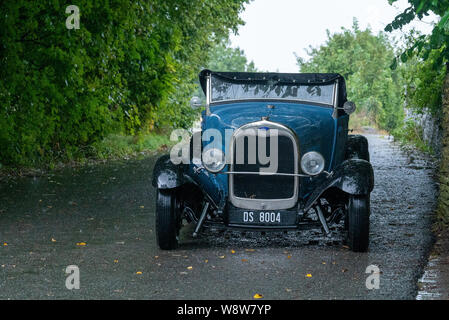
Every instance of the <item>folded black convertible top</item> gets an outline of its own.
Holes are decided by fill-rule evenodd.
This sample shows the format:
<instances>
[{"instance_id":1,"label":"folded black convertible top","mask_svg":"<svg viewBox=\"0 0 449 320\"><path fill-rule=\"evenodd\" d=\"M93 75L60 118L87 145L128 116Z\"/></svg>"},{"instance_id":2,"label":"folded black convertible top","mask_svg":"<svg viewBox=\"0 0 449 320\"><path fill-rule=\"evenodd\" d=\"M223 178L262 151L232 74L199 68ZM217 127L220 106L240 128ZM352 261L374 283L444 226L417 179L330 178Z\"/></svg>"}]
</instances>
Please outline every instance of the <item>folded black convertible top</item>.
<instances>
[{"instance_id":1,"label":"folded black convertible top","mask_svg":"<svg viewBox=\"0 0 449 320\"><path fill-rule=\"evenodd\" d=\"M206 77L210 74L227 82L245 84L251 83L264 84L289 85L322 85L331 84L338 80L340 84L339 89L339 104L340 106L347 101L345 79L339 73L264 73L242 72L216 72L206 69L200 72L199 76L200 84L205 94L206 92Z\"/></svg>"}]
</instances>

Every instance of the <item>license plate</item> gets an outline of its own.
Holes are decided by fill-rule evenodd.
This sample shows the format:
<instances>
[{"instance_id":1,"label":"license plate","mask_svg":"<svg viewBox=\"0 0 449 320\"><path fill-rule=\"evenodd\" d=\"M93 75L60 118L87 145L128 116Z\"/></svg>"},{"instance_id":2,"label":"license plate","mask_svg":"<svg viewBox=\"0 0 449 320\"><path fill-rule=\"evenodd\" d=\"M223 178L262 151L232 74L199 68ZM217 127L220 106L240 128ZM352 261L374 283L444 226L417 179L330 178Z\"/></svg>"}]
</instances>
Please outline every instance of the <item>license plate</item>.
<instances>
[{"instance_id":1,"label":"license plate","mask_svg":"<svg viewBox=\"0 0 449 320\"><path fill-rule=\"evenodd\" d=\"M259 223L263 224L265 223L272 224L281 224L281 213L279 212L272 212L266 211L262 212L244 211L243 214L243 218L242 216L243 223Z\"/></svg>"},{"instance_id":2,"label":"license plate","mask_svg":"<svg viewBox=\"0 0 449 320\"><path fill-rule=\"evenodd\" d=\"M272 226L294 226L296 222L297 213L293 211L274 211L276 210L258 211L237 209L229 210L229 224L237 225Z\"/></svg>"}]
</instances>

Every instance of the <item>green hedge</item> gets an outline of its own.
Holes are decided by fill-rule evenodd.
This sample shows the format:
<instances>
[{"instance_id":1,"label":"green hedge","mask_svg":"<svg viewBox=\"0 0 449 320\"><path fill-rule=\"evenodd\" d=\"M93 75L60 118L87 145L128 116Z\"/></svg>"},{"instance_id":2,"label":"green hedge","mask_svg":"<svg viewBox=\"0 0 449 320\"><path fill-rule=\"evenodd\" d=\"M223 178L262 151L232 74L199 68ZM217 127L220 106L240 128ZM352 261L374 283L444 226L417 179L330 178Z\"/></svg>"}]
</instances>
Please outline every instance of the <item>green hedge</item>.
<instances>
[{"instance_id":1,"label":"green hedge","mask_svg":"<svg viewBox=\"0 0 449 320\"><path fill-rule=\"evenodd\" d=\"M230 29L235 31L242 22L238 16L246 0L148 0L81 0L70 3L80 8L80 29L66 29L66 1L53 0L31 1L0 1L0 163L8 165L31 165L57 157L70 158L80 150L112 133L134 134L168 126L188 126L194 117L188 106L189 94L195 90L194 80L197 73L206 62L209 50L215 43L227 37Z\"/></svg>"}]
</instances>

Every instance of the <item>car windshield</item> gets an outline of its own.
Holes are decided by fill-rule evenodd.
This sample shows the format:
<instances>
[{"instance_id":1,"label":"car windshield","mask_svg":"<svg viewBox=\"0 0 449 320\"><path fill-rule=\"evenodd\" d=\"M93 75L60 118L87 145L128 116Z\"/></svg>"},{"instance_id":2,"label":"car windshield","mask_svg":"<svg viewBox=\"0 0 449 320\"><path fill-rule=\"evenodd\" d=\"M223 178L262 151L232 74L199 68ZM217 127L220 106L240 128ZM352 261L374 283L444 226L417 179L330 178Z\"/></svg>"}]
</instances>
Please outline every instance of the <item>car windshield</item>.
<instances>
[{"instance_id":1,"label":"car windshield","mask_svg":"<svg viewBox=\"0 0 449 320\"><path fill-rule=\"evenodd\" d=\"M294 100L306 102L310 102L333 105L335 84L317 85L295 85L285 84L235 83L230 82L217 77L211 76L211 103L236 100L245 100L264 99L268 100L272 99L281 100Z\"/></svg>"}]
</instances>

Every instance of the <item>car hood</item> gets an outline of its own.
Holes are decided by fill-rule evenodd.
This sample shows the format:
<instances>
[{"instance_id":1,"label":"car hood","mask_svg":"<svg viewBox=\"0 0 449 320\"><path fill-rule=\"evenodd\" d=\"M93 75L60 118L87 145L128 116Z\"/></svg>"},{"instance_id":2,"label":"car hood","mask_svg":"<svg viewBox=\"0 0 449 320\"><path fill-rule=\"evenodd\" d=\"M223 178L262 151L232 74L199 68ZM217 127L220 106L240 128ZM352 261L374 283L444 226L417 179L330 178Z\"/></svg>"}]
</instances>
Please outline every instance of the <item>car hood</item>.
<instances>
[{"instance_id":1,"label":"car hood","mask_svg":"<svg viewBox=\"0 0 449 320\"><path fill-rule=\"evenodd\" d=\"M332 117L333 109L329 107L296 103L282 102L244 102L240 103L224 104L211 106L211 116L204 117L203 130L212 128L224 132L225 129L237 129L246 124L259 121L266 117L270 121L282 124L295 132L299 140L300 150L300 156L311 151L316 151L321 153L326 161L326 170L331 170L332 166L334 149L336 134L336 120ZM229 146L225 146L225 150L229 150Z\"/></svg>"}]
</instances>

